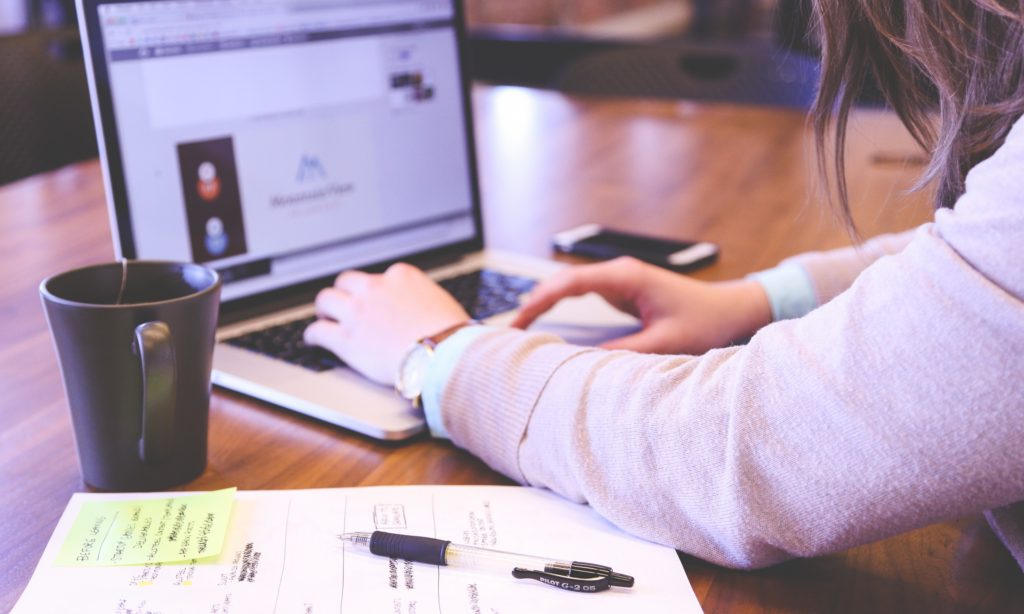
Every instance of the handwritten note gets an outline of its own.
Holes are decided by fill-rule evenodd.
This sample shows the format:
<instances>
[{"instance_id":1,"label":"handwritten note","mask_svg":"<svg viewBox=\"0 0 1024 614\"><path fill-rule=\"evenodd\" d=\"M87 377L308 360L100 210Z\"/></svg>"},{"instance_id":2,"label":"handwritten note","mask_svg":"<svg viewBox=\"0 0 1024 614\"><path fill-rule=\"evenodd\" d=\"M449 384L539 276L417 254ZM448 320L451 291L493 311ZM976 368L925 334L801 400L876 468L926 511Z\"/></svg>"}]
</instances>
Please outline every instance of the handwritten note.
<instances>
[{"instance_id":1,"label":"handwritten note","mask_svg":"<svg viewBox=\"0 0 1024 614\"><path fill-rule=\"evenodd\" d=\"M130 500L92 500L84 502L57 556L56 564L60 566L93 566L134 565L179 562L218 556L222 549L235 498L236 488L218 491L161 498Z\"/></svg>"},{"instance_id":2,"label":"handwritten note","mask_svg":"<svg viewBox=\"0 0 1024 614\"><path fill-rule=\"evenodd\" d=\"M608 523L587 506L570 503L549 492L529 488L476 486L412 486L341 489L237 492L221 552L216 558L129 566L59 566L55 561L74 525L90 503L127 503L128 507L103 507L102 511L133 509L132 501L154 495L80 493L73 496L13 613L72 612L191 614L355 613L362 614L537 614L649 612L700 613L700 606L674 550L629 536ZM371 531L385 525L389 530L446 539L459 543L558 559L594 561L635 576L634 588L611 590L595 596L559 590L530 579L517 579L503 569L433 566L376 556L362 549L346 547L337 535L353 531ZM77 533L75 555L96 525L87 523ZM187 493L157 494L184 502ZM100 522L97 535L107 526Z\"/></svg>"}]
</instances>

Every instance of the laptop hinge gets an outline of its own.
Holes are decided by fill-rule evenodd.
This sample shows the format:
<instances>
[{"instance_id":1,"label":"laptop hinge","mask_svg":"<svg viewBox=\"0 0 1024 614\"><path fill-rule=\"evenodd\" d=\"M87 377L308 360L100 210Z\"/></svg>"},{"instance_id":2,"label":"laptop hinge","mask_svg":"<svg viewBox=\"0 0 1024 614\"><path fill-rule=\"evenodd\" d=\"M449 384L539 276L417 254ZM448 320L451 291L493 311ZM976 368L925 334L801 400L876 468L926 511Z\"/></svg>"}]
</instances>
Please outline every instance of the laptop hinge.
<instances>
[{"instance_id":1,"label":"laptop hinge","mask_svg":"<svg viewBox=\"0 0 1024 614\"><path fill-rule=\"evenodd\" d=\"M260 317L266 314L284 310L313 302L321 289L332 285L335 276L331 275L295 286L235 301L221 305L219 316L218 327Z\"/></svg>"},{"instance_id":2,"label":"laptop hinge","mask_svg":"<svg viewBox=\"0 0 1024 614\"><path fill-rule=\"evenodd\" d=\"M336 275L328 275L308 282L248 298L236 300L221 306L218 325L223 326L259 317L277 311L281 311L313 302L321 289L333 285ZM463 259L466 254L453 252L445 253L437 252L405 260L424 270L428 270L455 263ZM367 272L378 273L386 269L391 263L362 268Z\"/></svg>"},{"instance_id":3,"label":"laptop hinge","mask_svg":"<svg viewBox=\"0 0 1024 614\"><path fill-rule=\"evenodd\" d=\"M407 261L423 270L430 270L457 263L465 258L466 254L450 253L446 253L440 254L437 253L433 254L429 254L419 258L412 258Z\"/></svg>"}]
</instances>

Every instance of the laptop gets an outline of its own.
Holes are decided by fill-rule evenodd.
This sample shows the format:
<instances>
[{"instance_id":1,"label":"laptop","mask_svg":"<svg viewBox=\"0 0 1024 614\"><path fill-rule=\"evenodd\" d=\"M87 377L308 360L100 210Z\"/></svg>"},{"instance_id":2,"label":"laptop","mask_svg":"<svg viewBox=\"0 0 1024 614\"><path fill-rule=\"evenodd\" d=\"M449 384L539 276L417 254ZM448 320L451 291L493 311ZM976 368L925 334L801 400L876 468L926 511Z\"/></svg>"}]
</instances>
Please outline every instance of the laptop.
<instances>
[{"instance_id":1,"label":"laptop","mask_svg":"<svg viewBox=\"0 0 1024 614\"><path fill-rule=\"evenodd\" d=\"M424 430L424 416L389 388L370 383L323 349L303 345L302 330L315 318L312 298L343 269L379 270L398 260L416 263L449 290L475 318L498 325L511 321L521 296L561 266L550 261L484 250L461 10L456 0L166 0L152 1L78 0L80 23L117 257L193 261L216 268L223 278L221 315L214 360L213 384L379 439L400 441ZM563 302L537 325L577 343L594 343L636 329L636 322L592 295Z\"/></svg>"}]
</instances>

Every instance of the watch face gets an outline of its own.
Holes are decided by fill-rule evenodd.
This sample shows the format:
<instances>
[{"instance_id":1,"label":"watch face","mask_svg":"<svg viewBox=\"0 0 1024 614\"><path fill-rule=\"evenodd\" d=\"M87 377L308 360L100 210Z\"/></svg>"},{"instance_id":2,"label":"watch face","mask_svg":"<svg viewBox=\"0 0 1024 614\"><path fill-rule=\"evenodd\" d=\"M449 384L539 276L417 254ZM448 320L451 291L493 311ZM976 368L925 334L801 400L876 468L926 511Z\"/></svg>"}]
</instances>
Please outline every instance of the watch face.
<instances>
[{"instance_id":1,"label":"watch face","mask_svg":"<svg viewBox=\"0 0 1024 614\"><path fill-rule=\"evenodd\" d=\"M406 399L413 400L421 395L424 385L427 370L432 360L433 350L428 346L418 343L407 355L401 366L396 387L401 395Z\"/></svg>"}]
</instances>

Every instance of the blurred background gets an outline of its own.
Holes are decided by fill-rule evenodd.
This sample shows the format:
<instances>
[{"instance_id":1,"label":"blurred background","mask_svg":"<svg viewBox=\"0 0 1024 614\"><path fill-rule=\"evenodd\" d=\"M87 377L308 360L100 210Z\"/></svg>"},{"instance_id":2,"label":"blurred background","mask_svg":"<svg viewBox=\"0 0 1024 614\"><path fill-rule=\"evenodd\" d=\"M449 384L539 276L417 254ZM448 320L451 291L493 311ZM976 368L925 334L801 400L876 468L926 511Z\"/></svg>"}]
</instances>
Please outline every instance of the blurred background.
<instances>
[{"instance_id":1,"label":"blurred background","mask_svg":"<svg viewBox=\"0 0 1024 614\"><path fill-rule=\"evenodd\" d=\"M817 77L815 50L808 33L808 0L463 0L470 31L469 48L475 80L539 87L600 96L636 96L721 101L807 108L811 101ZM0 0L0 184L96 156L96 147L73 0Z\"/></svg>"}]
</instances>

